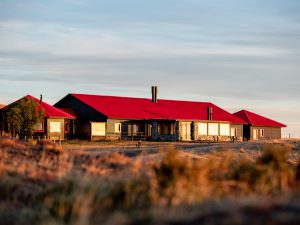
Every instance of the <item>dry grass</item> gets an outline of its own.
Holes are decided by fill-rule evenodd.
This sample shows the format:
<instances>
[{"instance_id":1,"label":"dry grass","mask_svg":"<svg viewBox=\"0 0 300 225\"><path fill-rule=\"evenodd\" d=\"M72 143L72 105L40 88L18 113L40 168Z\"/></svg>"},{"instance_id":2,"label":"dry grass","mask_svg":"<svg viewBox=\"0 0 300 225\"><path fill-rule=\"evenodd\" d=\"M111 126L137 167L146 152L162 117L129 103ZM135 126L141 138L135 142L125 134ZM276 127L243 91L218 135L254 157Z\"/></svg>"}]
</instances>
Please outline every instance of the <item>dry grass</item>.
<instances>
[{"instance_id":1,"label":"dry grass","mask_svg":"<svg viewBox=\"0 0 300 225\"><path fill-rule=\"evenodd\" d=\"M17 142L7 139L0 142L0 224L154 224L248 224L250 215L256 217L258 224L263 224L267 221L273 221L269 224L282 224L282 220L290 222L299 222L300 203L298 199L300 174L300 164L290 160L293 153L295 145L278 143L266 144L261 151L251 158L246 152L252 149L244 149L237 151L222 149L213 153L209 153L204 156L166 148L162 149L158 154L143 154L133 158L117 153L94 154L62 149L51 142L29 143ZM287 207L294 209L286 212ZM293 204L289 201L294 198Z\"/></svg>"}]
</instances>

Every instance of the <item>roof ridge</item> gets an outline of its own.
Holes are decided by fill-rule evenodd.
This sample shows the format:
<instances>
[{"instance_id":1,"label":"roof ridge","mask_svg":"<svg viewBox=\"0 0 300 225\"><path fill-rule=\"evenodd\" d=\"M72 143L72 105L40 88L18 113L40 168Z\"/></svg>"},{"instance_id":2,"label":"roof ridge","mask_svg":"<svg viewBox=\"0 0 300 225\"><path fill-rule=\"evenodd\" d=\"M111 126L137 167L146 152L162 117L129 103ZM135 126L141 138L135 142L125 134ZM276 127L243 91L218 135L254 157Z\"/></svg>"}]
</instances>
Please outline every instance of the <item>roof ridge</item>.
<instances>
[{"instance_id":1,"label":"roof ridge","mask_svg":"<svg viewBox=\"0 0 300 225\"><path fill-rule=\"evenodd\" d=\"M151 102L151 98L141 97L122 96L110 95L106 95L90 94L73 93L68 93L73 96L80 95L92 96L99 97L108 97L121 98L138 99L150 100ZM206 101L196 101L190 100L170 99L158 98L158 101L167 101L182 102L199 103L203 103L215 105L216 106L214 103Z\"/></svg>"},{"instance_id":2,"label":"roof ridge","mask_svg":"<svg viewBox=\"0 0 300 225\"><path fill-rule=\"evenodd\" d=\"M245 110L243 110L245 114L251 125L253 125L253 122L250 118L248 114L248 112L253 113L249 111L248 111L244 109Z\"/></svg>"}]
</instances>

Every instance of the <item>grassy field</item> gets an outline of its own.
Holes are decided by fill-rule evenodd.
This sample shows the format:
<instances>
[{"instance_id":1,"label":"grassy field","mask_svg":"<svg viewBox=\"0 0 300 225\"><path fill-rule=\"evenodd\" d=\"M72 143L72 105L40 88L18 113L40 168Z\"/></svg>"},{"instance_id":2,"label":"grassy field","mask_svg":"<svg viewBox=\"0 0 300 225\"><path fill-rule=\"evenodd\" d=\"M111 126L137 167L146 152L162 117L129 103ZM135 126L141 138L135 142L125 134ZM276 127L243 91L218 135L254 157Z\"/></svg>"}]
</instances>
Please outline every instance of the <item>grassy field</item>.
<instances>
[{"instance_id":1,"label":"grassy field","mask_svg":"<svg viewBox=\"0 0 300 225\"><path fill-rule=\"evenodd\" d=\"M259 143L252 142L229 144L183 143L143 143L142 148L137 148L134 142L105 143L69 142L60 147L50 142L28 143L2 139L0 143L0 224L40 224L44 225L59 224L109 224L113 225L164 224L176 225L185 224L189 225L196 224L300 224L300 167L299 162L300 140L288 140Z\"/></svg>"}]
</instances>

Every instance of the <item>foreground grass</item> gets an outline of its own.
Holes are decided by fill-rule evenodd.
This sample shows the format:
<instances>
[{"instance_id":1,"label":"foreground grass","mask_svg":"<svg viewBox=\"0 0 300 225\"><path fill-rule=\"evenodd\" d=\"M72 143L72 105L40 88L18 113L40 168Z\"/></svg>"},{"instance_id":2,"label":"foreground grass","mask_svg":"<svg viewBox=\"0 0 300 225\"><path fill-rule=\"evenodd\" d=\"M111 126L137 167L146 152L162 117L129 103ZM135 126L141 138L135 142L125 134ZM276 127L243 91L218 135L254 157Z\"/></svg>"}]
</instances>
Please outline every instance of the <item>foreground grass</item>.
<instances>
[{"instance_id":1,"label":"foreground grass","mask_svg":"<svg viewBox=\"0 0 300 225\"><path fill-rule=\"evenodd\" d=\"M96 155L66 151L50 142L42 142L34 145L6 140L0 140L0 224L180 224L249 224L254 222L258 224L300 224L300 197L299 192L300 166L289 162L292 146L286 145L280 143L265 145L261 153L255 158L250 158L242 152L237 152L222 150L216 153L211 153L204 158L191 154L170 149L162 149L161 153L149 155L145 154L134 158L129 158L121 154L116 153Z\"/></svg>"}]
</instances>

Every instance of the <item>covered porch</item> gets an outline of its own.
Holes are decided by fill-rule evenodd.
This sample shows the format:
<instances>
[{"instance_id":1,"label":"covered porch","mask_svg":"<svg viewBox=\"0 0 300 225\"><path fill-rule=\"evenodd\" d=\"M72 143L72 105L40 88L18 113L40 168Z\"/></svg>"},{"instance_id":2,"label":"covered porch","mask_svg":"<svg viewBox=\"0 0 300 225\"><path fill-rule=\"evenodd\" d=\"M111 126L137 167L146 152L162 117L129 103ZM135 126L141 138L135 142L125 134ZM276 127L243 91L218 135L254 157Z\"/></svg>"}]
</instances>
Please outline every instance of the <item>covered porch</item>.
<instances>
[{"instance_id":1,"label":"covered porch","mask_svg":"<svg viewBox=\"0 0 300 225\"><path fill-rule=\"evenodd\" d=\"M127 121L122 123L121 126L121 139L126 140L144 140L165 141L176 141L178 140L179 128L179 123L174 120L133 120L131 121Z\"/></svg>"}]
</instances>

